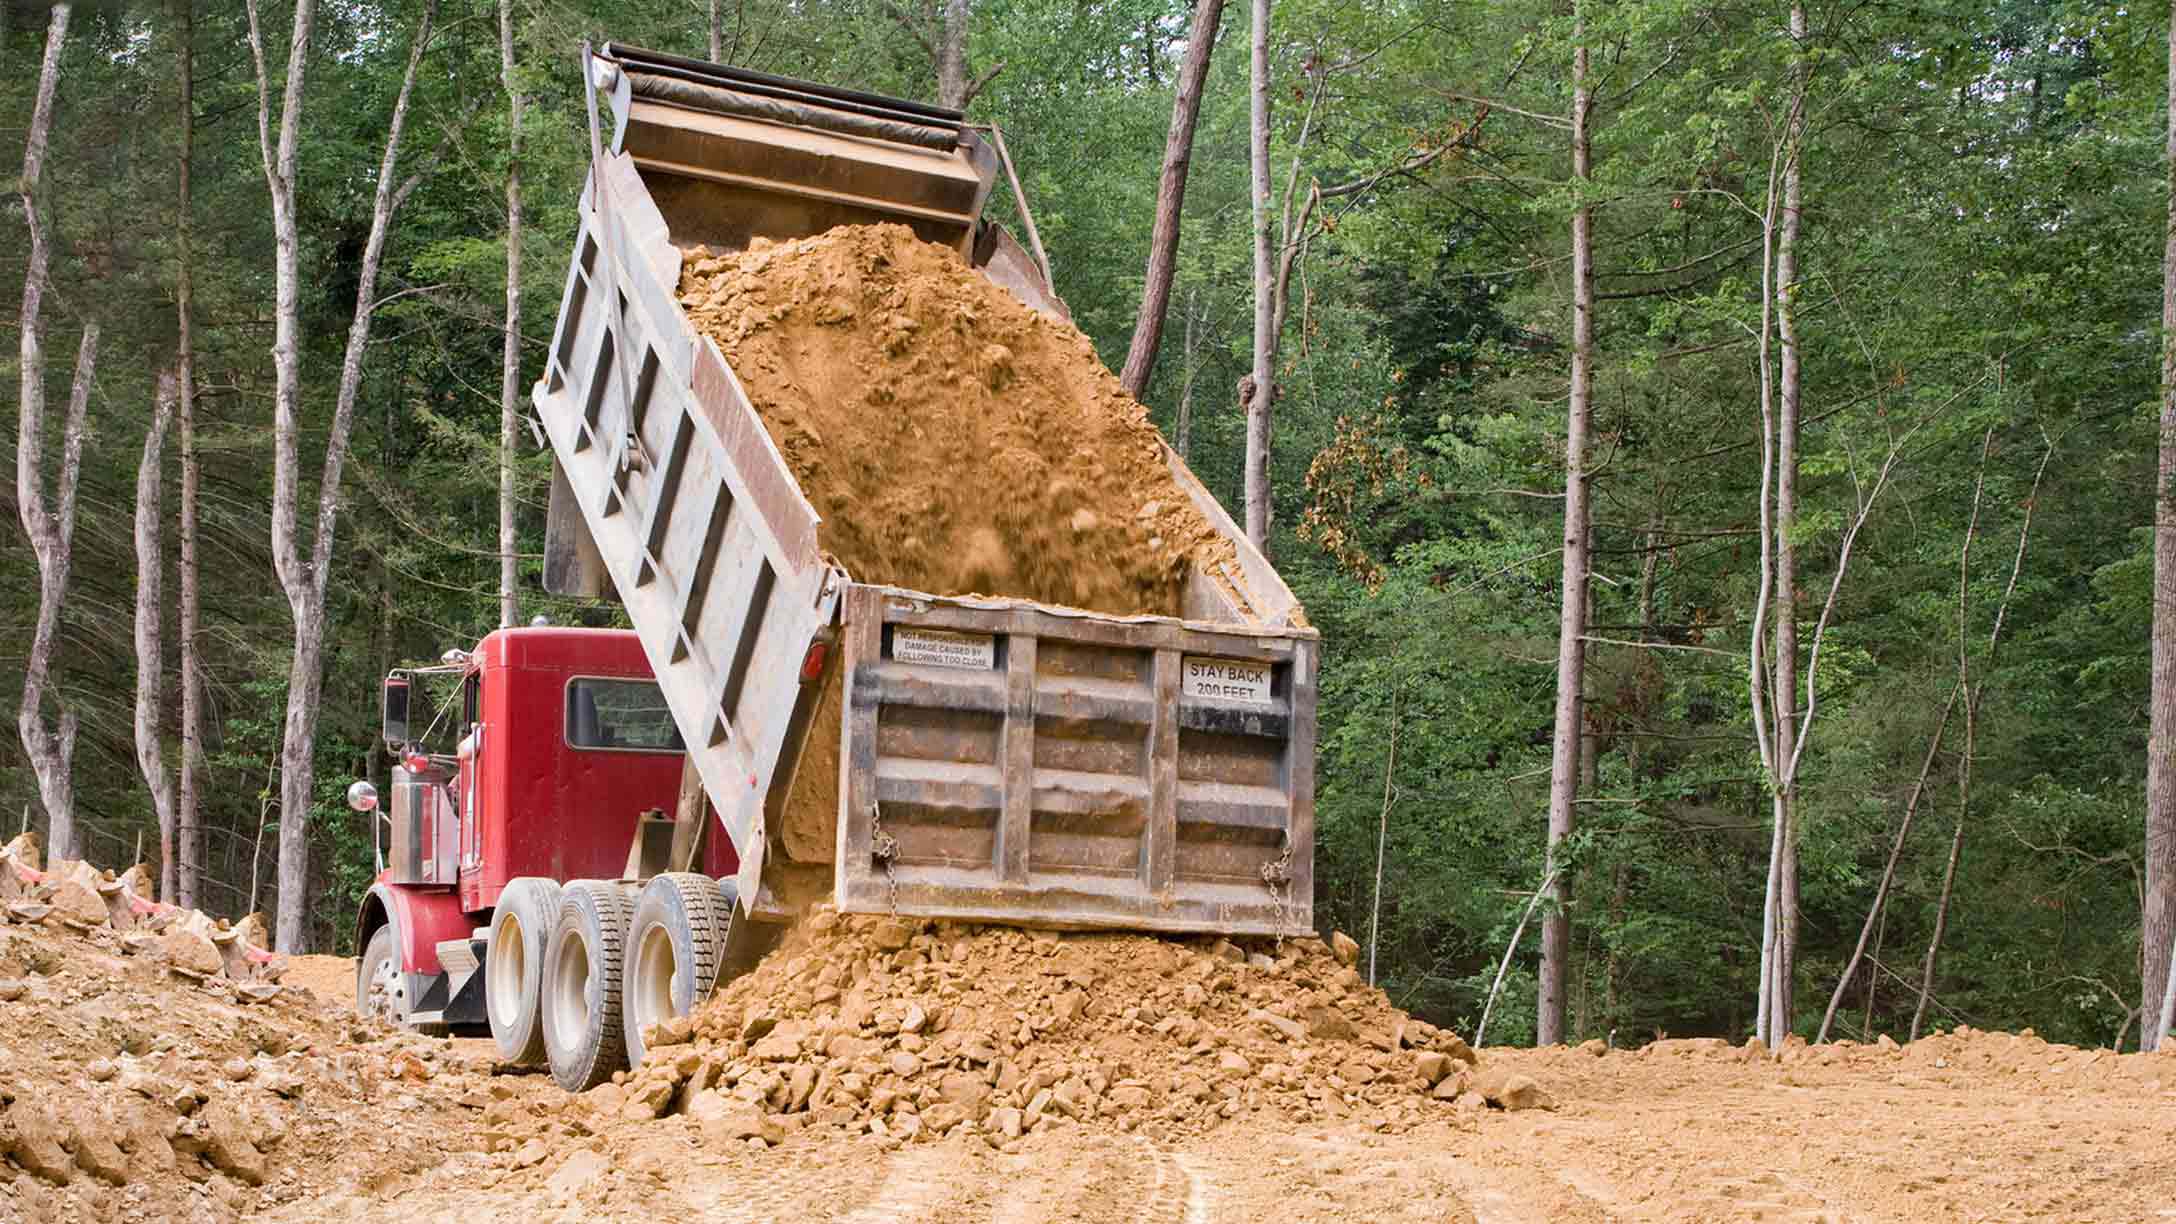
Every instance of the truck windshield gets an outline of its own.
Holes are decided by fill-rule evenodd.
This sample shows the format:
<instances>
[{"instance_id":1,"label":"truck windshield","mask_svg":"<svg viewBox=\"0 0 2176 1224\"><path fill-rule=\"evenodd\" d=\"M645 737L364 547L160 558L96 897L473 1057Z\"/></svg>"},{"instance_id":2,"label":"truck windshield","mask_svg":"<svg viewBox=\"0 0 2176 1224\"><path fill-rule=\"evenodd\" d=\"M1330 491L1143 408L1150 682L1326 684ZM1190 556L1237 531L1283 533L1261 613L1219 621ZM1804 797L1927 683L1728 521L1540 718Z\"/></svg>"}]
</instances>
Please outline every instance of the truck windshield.
<instances>
[{"instance_id":1,"label":"truck windshield","mask_svg":"<svg viewBox=\"0 0 2176 1224\"><path fill-rule=\"evenodd\" d=\"M581 749L609 749L678 753L685 747L658 687L653 681L578 677L569 681L566 691L565 737L569 747Z\"/></svg>"}]
</instances>

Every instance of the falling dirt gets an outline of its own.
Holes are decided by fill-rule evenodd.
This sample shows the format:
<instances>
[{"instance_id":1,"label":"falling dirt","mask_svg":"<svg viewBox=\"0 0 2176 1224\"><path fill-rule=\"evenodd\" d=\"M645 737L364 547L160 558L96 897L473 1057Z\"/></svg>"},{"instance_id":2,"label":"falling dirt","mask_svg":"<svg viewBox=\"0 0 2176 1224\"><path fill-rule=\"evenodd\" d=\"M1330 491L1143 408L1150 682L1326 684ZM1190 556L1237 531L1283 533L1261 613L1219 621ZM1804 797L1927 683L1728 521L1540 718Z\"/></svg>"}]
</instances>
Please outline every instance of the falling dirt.
<instances>
[{"instance_id":1,"label":"falling dirt","mask_svg":"<svg viewBox=\"0 0 2176 1224\"><path fill-rule=\"evenodd\" d=\"M1191 565L1229 557L1229 546L1189 501L1164 464L1159 436L1140 405L1127 397L1079 330L1037 313L969 267L955 251L920 241L903 226L844 227L783 244L761 239L734 255L689 251L679 293L690 319L719 345L823 522L821 542L857 580L943 594L1009 596L1115 614L1178 614Z\"/></svg>"},{"instance_id":2,"label":"falling dirt","mask_svg":"<svg viewBox=\"0 0 2176 1224\"><path fill-rule=\"evenodd\" d=\"M820 543L857 580L940 594L1020 598L1117 615L1180 615L1190 573L1232 560L1232 547L1193 505L1166 466L1159 434L1077 329L1036 312L968 266L953 250L921 241L902 225L848 227L782 244L759 238L742 253L687 252L678 294L690 318L724 353L822 522ZM830 862L836 825L839 697L831 679L781 824L787 853L802 862Z\"/></svg>"}]
</instances>

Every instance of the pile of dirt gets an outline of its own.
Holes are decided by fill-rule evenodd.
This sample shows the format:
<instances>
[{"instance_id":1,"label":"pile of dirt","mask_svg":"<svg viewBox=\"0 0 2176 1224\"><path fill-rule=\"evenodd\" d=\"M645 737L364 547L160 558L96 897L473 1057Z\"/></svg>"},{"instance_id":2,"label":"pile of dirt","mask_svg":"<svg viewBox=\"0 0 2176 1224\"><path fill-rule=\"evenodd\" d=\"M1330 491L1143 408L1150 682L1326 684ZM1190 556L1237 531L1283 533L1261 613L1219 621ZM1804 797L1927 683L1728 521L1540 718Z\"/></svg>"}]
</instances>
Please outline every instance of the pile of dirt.
<instances>
[{"instance_id":1,"label":"pile of dirt","mask_svg":"<svg viewBox=\"0 0 2176 1224\"><path fill-rule=\"evenodd\" d=\"M14 894L0 909L0 1121L0 1220L92 1220L224 1221L318 1193L329 1183L417 1169L480 1141L462 1137L472 1112L527 1087L492 1079L490 1055L357 1021L349 1007L353 961L308 957L311 979L342 987L325 999L301 985L271 982L285 964L251 945L254 922L233 927L144 899L140 872L113 877L70 863L39 873L19 841L0 860ZM106 892L115 905L101 916L97 884L130 883Z\"/></svg>"},{"instance_id":2,"label":"pile of dirt","mask_svg":"<svg viewBox=\"0 0 2176 1224\"><path fill-rule=\"evenodd\" d=\"M1775 1051L1752 1039L1738 1046L1717 1038L1663 1039L1629 1053L1645 1059L1776 1064L1787 1081L1816 1082L1830 1069L1847 1075L1886 1070L1896 1082L1966 1084L1998 1078L2078 1086L2159 1090L2165 1085L2176 1086L2176 1061L2157 1055L2123 1055L2111 1050L2048 1042L2028 1028L2019 1032L1991 1031L1960 1025L1902 1044L1884 1034L1867 1043L1847 1040L1812 1045L1794 1033ZM1600 1053L1598 1041L1583 1052Z\"/></svg>"},{"instance_id":3,"label":"pile of dirt","mask_svg":"<svg viewBox=\"0 0 2176 1224\"><path fill-rule=\"evenodd\" d=\"M1193 506L1163 463L1158 433L1075 327L1037 313L968 266L955 251L921 241L902 225L837 228L819 236L781 243L760 239L739 253L688 252L678 292L690 319L720 346L822 522L821 543L857 580L943 594L1016 597L1110 614L1178 614L1190 567L1230 559L1229 546Z\"/></svg>"},{"instance_id":4,"label":"pile of dirt","mask_svg":"<svg viewBox=\"0 0 2176 1224\"><path fill-rule=\"evenodd\" d=\"M1244 1116L1292 1122L1347 1120L1390 1133L1463 1109L1553 1107L1546 1093L1528 1077L1484 1073L1461 1038L1400 1013L1352 968L1351 942L1178 940L1131 934L1064 934L833 913L820 908L777 950L690 1016L656 1027L642 1068L588 1094L593 1109L632 1119L685 1113L714 1137L775 1142L790 1128L868 1133L892 1142L965 1131L1002 1150L1032 1131L1078 1125L1165 1138L1195 1133Z\"/></svg>"}]
</instances>

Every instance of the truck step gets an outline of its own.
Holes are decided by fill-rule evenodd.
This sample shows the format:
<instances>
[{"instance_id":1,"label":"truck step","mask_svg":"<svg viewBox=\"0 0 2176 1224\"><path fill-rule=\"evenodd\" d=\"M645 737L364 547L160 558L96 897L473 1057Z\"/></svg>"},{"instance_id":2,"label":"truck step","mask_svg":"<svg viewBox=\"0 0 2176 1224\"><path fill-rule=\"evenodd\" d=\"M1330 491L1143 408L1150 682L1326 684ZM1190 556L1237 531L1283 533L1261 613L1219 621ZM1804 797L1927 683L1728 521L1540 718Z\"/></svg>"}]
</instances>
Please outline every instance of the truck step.
<instances>
[{"instance_id":1,"label":"truck step","mask_svg":"<svg viewBox=\"0 0 2176 1224\"><path fill-rule=\"evenodd\" d=\"M435 946L443 969L454 979L456 991L460 980L475 972L482 962L486 943L484 939L473 937L441 941Z\"/></svg>"}]
</instances>

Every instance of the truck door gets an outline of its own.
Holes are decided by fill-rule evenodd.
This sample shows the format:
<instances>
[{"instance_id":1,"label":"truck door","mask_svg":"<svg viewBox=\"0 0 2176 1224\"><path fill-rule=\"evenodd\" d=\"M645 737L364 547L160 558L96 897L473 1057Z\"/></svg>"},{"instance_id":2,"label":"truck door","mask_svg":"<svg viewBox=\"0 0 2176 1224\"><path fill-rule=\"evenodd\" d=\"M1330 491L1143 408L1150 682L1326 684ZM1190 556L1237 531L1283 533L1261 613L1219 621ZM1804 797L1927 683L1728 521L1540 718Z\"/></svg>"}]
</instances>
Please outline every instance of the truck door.
<instances>
[{"instance_id":1,"label":"truck door","mask_svg":"<svg viewBox=\"0 0 2176 1224\"><path fill-rule=\"evenodd\" d=\"M465 730L457 750L459 766L457 807L460 825L460 869L464 876L480 867L482 857L481 836L483 793L482 781L485 728L480 719L483 671L479 669L469 673L464 682L462 724Z\"/></svg>"}]
</instances>

